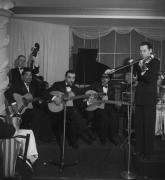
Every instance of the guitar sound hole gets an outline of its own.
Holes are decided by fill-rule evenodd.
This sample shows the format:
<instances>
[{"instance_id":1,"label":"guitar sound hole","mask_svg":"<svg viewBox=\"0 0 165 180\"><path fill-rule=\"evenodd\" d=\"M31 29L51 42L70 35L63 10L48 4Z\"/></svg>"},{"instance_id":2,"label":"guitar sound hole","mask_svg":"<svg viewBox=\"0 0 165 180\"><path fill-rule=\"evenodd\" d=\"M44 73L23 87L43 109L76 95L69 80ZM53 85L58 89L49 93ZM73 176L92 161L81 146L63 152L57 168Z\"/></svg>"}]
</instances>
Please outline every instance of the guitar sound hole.
<instances>
[{"instance_id":1,"label":"guitar sound hole","mask_svg":"<svg viewBox=\"0 0 165 180\"><path fill-rule=\"evenodd\" d=\"M22 100L22 101L24 105L24 106L28 106L28 100L27 99L23 97Z\"/></svg>"}]
</instances>

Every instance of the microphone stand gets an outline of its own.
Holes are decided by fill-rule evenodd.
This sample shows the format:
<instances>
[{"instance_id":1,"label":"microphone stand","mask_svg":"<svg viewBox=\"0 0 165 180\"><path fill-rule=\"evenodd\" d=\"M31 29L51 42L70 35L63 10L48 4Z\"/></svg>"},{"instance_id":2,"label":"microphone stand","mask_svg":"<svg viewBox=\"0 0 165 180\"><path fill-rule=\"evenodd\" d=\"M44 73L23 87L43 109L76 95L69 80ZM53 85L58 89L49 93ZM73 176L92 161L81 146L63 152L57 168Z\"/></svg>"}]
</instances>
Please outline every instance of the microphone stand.
<instances>
[{"instance_id":1,"label":"microphone stand","mask_svg":"<svg viewBox=\"0 0 165 180\"><path fill-rule=\"evenodd\" d=\"M52 161L42 163L45 165L50 164L52 164L59 167L59 173L62 174L63 174L64 170L64 166L65 167L73 166L78 164L78 161L71 163L67 163L66 165L65 160L65 149L66 133L66 119L67 111L66 100L64 100L64 111L63 126L63 130L62 141L62 145L60 142L60 161L59 163Z\"/></svg>"},{"instance_id":2,"label":"microphone stand","mask_svg":"<svg viewBox=\"0 0 165 180\"><path fill-rule=\"evenodd\" d=\"M127 166L127 170L126 170L122 172L121 171L121 176L125 179L134 179L136 178L135 174L130 171L131 165L131 125L132 117L133 101L133 79L132 81L133 77L133 64L136 64L131 62L130 62L131 78L131 90L130 95L131 93L130 102L130 108L128 104L128 157Z\"/></svg>"},{"instance_id":3,"label":"microphone stand","mask_svg":"<svg viewBox=\"0 0 165 180\"><path fill-rule=\"evenodd\" d=\"M164 123L163 112L162 113L164 104L163 99L163 97L161 100L161 120L162 132L162 136L161 137L162 141L165 141L164 127Z\"/></svg>"}]
</instances>

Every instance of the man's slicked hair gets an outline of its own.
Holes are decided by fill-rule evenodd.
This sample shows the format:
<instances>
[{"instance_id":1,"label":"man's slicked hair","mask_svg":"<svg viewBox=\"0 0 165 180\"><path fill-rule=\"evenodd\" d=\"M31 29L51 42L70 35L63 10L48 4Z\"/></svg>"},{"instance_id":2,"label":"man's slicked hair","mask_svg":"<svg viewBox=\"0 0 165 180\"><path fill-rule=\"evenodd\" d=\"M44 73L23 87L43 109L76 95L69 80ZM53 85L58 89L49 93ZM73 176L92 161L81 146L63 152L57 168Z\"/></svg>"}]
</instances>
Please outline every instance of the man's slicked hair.
<instances>
[{"instance_id":1,"label":"man's slicked hair","mask_svg":"<svg viewBox=\"0 0 165 180\"><path fill-rule=\"evenodd\" d=\"M31 72L32 74L32 70L30 68L27 67L23 68L22 75L22 76L27 72Z\"/></svg>"},{"instance_id":2,"label":"man's slicked hair","mask_svg":"<svg viewBox=\"0 0 165 180\"><path fill-rule=\"evenodd\" d=\"M75 71L73 70L68 70L67 72L66 70L65 77L70 73L73 74L75 74Z\"/></svg>"},{"instance_id":3,"label":"man's slicked hair","mask_svg":"<svg viewBox=\"0 0 165 180\"><path fill-rule=\"evenodd\" d=\"M153 46L150 42L144 41L140 43L140 46L146 46L144 45L148 46L148 49L153 49Z\"/></svg>"},{"instance_id":4,"label":"man's slicked hair","mask_svg":"<svg viewBox=\"0 0 165 180\"><path fill-rule=\"evenodd\" d=\"M27 58L25 56L21 54L22 55L20 55L16 58L19 59L22 57Z\"/></svg>"}]
</instances>

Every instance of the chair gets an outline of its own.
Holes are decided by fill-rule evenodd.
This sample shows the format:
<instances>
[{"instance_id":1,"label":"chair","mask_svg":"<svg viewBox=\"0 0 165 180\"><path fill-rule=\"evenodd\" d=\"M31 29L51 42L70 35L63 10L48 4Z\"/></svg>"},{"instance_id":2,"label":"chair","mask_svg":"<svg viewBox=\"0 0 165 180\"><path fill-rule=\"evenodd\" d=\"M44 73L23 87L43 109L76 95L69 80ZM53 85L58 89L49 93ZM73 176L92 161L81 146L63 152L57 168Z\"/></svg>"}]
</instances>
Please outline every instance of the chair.
<instances>
[{"instance_id":1,"label":"chair","mask_svg":"<svg viewBox=\"0 0 165 180\"><path fill-rule=\"evenodd\" d=\"M21 145L18 141L17 138L22 138L26 139L25 148L23 159L23 161L27 162L26 161L27 149L28 149L30 134L25 135L27 136L19 135L9 139L3 139L2 142L1 149L2 147L2 152L3 170L3 177L7 178L11 177L13 178L19 176L21 176L20 175L16 173L15 169L17 160L17 158L19 155L21 147Z\"/></svg>"}]
</instances>

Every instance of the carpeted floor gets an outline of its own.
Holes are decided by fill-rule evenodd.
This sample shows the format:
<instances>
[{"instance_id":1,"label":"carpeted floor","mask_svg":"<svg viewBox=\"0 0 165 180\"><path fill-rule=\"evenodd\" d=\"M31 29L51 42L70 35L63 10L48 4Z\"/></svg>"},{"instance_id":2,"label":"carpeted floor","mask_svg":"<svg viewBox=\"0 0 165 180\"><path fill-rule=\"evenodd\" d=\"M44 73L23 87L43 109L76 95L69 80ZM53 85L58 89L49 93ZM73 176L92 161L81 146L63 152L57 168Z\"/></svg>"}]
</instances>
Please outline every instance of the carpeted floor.
<instances>
[{"instance_id":1,"label":"carpeted floor","mask_svg":"<svg viewBox=\"0 0 165 180\"><path fill-rule=\"evenodd\" d=\"M80 140L79 148L76 150L72 148L66 143L65 148L65 152L64 165L70 164L74 166L64 166L63 173L59 173L59 167L51 163L52 161L58 163L60 159L60 154L59 147L55 141L51 143L47 143L39 142L38 147L39 157L34 166L34 171L33 180L87 180L98 180L102 179L109 180L122 180L121 172L125 171L128 172L127 163L128 156L127 143L120 145L116 146L110 142L105 145L100 144L99 140L96 140L92 145L88 145L81 141ZM136 175L136 179L139 180L147 179L152 180L165 180L165 141L161 140L161 137L155 137L155 152L152 159L148 161L143 160L131 155L131 160L130 171ZM2 177L2 163L0 160L0 177ZM132 154L134 147L132 142L131 149L131 154Z\"/></svg>"},{"instance_id":2,"label":"carpeted floor","mask_svg":"<svg viewBox=\"0 0 165 180\"><path fill-rule=\"evenodd\" d=\"M59 172L59 167L52 164L51 161L59 163L60 155L59 148L56 142L50 143L39 143L38 148L39 154L39 158L36 163L34 167L35 171L33 179L44 180L54 179L56 180L67 179L65 180L76 179L80 180L83 179L99 179L118 180L122 179L121 174L125 169L127 172L127 158L128 152L126 146L116 146L109 142L105 145L101 145L97 139L92 145L87 145L81 141L79 149L75 150L66 144L65 149L65 157L64 161L65 165L70 164L70 163L74 166L68 166L64 167L62 175ZM135 173L137 177L135 178L140 180L145 178L154 179L165 179L165 173L163 173L165 165L165 142L156 137L156 151L154 156L154 160L149 162L145 162L136 159L131 156L132 163L131 166L131 172Z\"/></svg>"}]
</instances>

